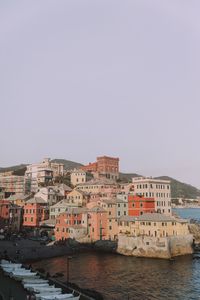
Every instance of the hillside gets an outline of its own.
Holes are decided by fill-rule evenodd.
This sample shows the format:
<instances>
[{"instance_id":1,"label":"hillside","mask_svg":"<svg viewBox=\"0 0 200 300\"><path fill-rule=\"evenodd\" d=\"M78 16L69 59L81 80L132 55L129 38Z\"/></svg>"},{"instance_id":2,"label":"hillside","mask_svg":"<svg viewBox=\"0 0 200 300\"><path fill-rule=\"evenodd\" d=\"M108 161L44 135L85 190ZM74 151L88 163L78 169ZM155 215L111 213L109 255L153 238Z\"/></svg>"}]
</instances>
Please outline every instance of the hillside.
<instances>
[{"instance_id":1,"label":"hillside","mask_svg":"<svg viewBox=\"0 0 200 300\"><path fill-rule=\"evenodd\" d=\"M78 168L79 168L84 165L82 165L82 164L68 160L62 159L55 159L51 160L51 162L60 163L64 164L64 169L67 170Z\"/></svg>"},{"instance_id":2,"label":"hillside","mask_svg":"<svg viewBox=\"0 0 200 300\"><path fill-rule=\"evenodd\" d=\"M154 178L169 180L171 181L171 184L172 198L177 198L181 197L186 198L193 198L200 197L200 190L193 186L179 181L175 179L168 176L160 176ZM0 172L14 171L14 175L18 175L23 176L25 172L27 164L21 164L19 165L13 166L5 168L0 168ZM61 163L65 164L64 165L64 169L67 170L73 169L75 168L79 168L84 165L80 163L68 160L62 159L53 159L52 162ZM140 177L141 175L134 173L120 173L120 181L125 182L131 182L132 177Z\"/></svg>"},{"instance_id":3,"label":"hillside","mask_svg":"<svg viewBox=\"0 0 200 300\"><path fill-rule=\"evenodd\" d=\"M26 168L27 165L25 164L21 164L19 165L13 166L0 168L0 173L4 172L8 172L13 171L14 173L14 175L24 175Z\"/></svg>"},{"instance_id":4,"label":"hillside","mask_svg":"<svg viewBox=\"0 0 200 300\"><path fill-rule=\"evenodd\" d=\"M171 182L171 190L172 198L177 198L181 197L186 198L193 198L200 197L200 190L193 186L192 185L181 182L173 178L166 176L165 176L156 177L156 178L166 180L170 180Z\"/></svg>"}]
</instances>

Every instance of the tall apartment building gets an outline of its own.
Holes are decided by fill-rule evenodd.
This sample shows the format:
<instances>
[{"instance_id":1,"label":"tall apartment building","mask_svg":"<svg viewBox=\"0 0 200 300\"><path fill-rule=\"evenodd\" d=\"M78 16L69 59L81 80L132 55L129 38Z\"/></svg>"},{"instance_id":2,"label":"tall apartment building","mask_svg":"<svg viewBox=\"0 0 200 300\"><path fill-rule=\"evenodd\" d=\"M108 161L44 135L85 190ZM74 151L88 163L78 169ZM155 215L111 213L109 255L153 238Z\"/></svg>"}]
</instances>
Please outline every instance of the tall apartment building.
<instances>
[{"instance_id":1,"label":"tall apartment building","mask_svg":"<svg viewBox=\"0 0 200 300\"><path fill-rule=\"evenodd\" d=\"M15 194L25 194L30 193L31 186L31 182L30 179L25 177L26 176L20 176L12 175L10 176L0 176L0 188L3 188L3 190L6 195Z\"/></svg>"},{"instance_id":2,"label":"tall apartment building","mask_svg":"<svg viewBox=\"0 0 200 300\"><path fill-rule=\"evenodd\" d=\"M52 161L48 158L46 158L40 163L32 164L27 166L27 171L26 169L25 175L26 177L31 179L31 191L36 192L38 188L38 184L41 183L47 183L52 181L54 177L62 176L64 173L64 165L62 164L50 162Z\"/></svg>"},{"instance_id":3,"label":"tall apartment building","mask_svg":"<svg viewBox=\"0 0 200 300\"><path fill-rule=\"evenodd\" d=\"M88 165L82 167L82 169L89 172L96 173L97 177L105 177L109 179L112 179L117 180L119 177L119 158L110 157L106 156L100 156L102 157L97 157L97 161L93 163L89 163Z\"/></svg>"},{"instance_id":4,"label":"tall apartment building","mask_svg":"<svg viewBox=\"0 0 200 300\"><path fill-rule=\"evenodd\" d=\"M161 213L168 215L172 215L171 204L171 190L170 181L166 180L155 179L151 177L136 177L132 179L132 188L134 192L132 192L136 195L138 195L143 196L149 198L154 198L155 200L155 211Z\"/></svg>"}]
</instances>

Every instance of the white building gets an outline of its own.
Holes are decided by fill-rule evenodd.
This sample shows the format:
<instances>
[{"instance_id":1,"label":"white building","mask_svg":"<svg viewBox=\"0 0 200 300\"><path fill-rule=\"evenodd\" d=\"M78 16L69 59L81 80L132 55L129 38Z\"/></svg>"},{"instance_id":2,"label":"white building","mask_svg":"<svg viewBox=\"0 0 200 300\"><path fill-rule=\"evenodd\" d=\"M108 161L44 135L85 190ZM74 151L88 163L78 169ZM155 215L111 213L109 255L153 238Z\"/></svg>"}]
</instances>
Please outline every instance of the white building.
<instances>
[{"instance_id":1,"label":"white building","mask_svg":"<svg viewBox=\"0 0 200 300\"><path fill-rule=\"evenodd\" d=\"M128 214L128 194L117 194L116 202L117 204L117 218L120 218L122 216L127 216Z\"/></svg>"},{"instance_id":2,"label":"white building","mask_svg":"<svg viewBox=\"0 0 200 300\"><path fill-rule=\"evenodd\" d=\"M63 176L64 172L64 165L62 164L50 162L52 161L48 158L46 158L40 163L32 164L27 166L27 171L26 169L25 175L26 177L31 179L32 182L31 187L32 192L33 192L37 191L39 182L40 183L46 183L51 182L54 178L59 176Z\"/></svg>"},{"instance_id":3,"label":"white building","mask_svg":"<svg viewBox=\"0 0 200 300\"><path fill-rule=\"evenodd\" d=\"M79 184L84 183L86 182L86 178L87 176L86 172L80 169L78 170L73 170L70 175L70 181L73 186L75 186Z\"/></svg>"},{"instance_id":4,"label":"white building","mask_svg":"<svg viewBox=\"0 0 200 300\"><path fill-rule=\"evenodd\" d=\"M171 215L172 214L171 205L171 190L170 181L166 180L155 179L151 177L134 177L136 178L132 178L132 182L133 186L132 187L134 191L134 194L139 195L141 195L145 197L154 198L155 200L155 208L157 212L163 213L167 215Z\"/></svg>"}]
</instances>

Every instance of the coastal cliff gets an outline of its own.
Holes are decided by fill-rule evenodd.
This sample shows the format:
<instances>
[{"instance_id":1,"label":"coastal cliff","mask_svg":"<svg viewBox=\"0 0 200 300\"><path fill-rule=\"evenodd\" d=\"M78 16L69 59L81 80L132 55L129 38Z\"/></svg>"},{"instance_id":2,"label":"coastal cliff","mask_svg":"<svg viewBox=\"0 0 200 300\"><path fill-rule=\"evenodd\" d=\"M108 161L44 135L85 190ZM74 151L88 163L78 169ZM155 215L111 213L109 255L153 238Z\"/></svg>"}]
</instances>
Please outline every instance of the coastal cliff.
<instances>
[{"instance_id":1,"label":"coastal cliff","mask_svg":"<svg viewBox=\"0 0 200 300\"><path fill-rule=\"evenodd\" d=\"M120 234L119 236L117 252L124 255L140 257L158 258L162 258L167 259L177 256L189 254L193 254L193 236L189 234L189 235L169 237L157 238L153 237L143 236L138 237L128 236L124 234Z\"/></svg>"}]
</instances>

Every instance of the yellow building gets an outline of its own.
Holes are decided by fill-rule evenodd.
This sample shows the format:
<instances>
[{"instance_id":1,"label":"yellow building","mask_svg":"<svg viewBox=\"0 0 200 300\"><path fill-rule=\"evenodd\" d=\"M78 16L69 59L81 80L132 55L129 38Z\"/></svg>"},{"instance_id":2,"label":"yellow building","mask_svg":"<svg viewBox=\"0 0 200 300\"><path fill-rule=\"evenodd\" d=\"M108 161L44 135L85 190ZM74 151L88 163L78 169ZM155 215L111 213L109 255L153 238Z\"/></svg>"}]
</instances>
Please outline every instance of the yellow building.
<instances>
[{"instance_id":1,"label":"yellow building","mask_svg":"<svg viewBox=\"0 0 200 300\"><path fill-rule=\"evenodd\" d=\"M183 219L176 218L162 214L156 213L148 213L138 217L134 217L126 216L121 217L119 221L119 228L118 226L119 233L122 233L133 236L140 236L161 237L168 237L172 236L185 235L189 234L188 221Z\"/></svg>"},{"instance_id":2,"label":"yellow building","mask_svg":"<svg viewBox=\"0 0 200 300\"><path fill-rule=\"evenodd\" d=\"M86 205L88 201L89 197L88 193L82 192L84 191L74 189L74 190L71 191L67 196L67 201L70 206L80 207L82 206L86 206Z\"/></svg>"}]
</instances>

